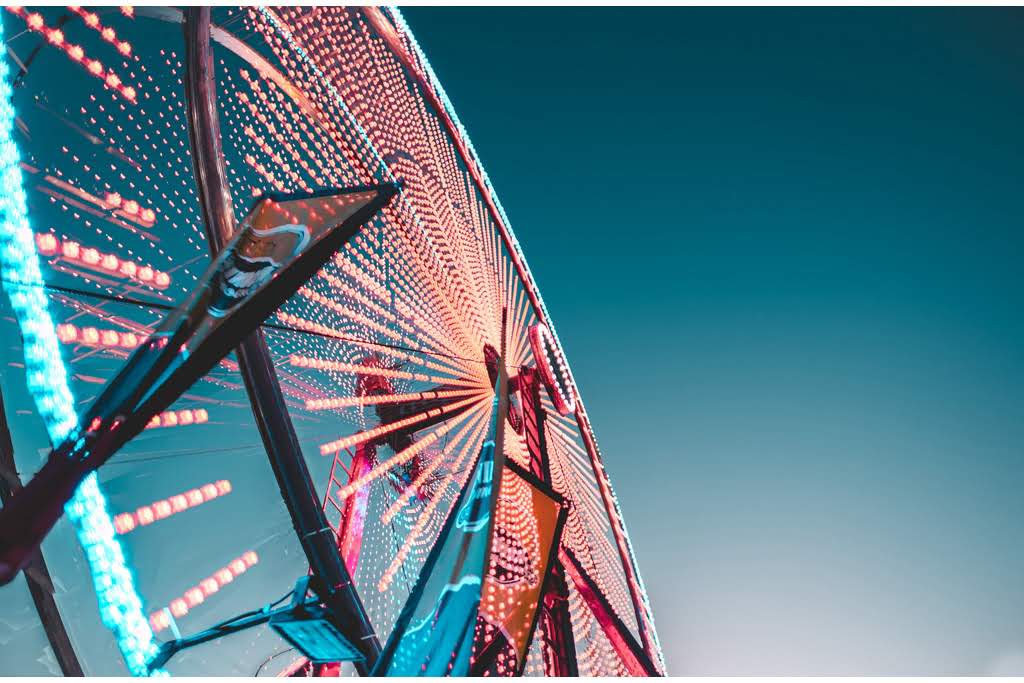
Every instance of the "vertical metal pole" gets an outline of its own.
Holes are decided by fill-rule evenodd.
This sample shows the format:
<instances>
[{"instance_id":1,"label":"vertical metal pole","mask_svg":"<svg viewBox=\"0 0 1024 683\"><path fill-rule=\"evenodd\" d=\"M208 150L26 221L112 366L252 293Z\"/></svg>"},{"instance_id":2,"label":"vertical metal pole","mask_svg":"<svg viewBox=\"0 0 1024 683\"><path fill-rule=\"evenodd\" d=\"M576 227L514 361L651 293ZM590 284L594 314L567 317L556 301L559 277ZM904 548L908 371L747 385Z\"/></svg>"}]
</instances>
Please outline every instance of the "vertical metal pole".
<instances>
[{"instance_id":1,"label":"vertical metal pole","mask_svg":"<svg viewBox=\"0 0 1024 683\"><path fill-rule=\"evenodd\" d=\"M542 619L541 626L544 643L543 651L546 677L579 677L574 635L571 624L571 618L568 607L568 590L564 569L560 559L556 559L551 568L551 574L548 579L548 588L542 599Z\"/></svg>"},{"instance_id":2,"label":"vertical metal pole","mask_svg":"<svg viewBox=\"0 0 1024 683\"><path fill-rule=\"evenodd\" d=\"M261 329L256 329L237 349L239 364L256 421L283 498L312 571L331 591L324 602L350 630L346 635L366 658L355 666L362 676L370 671L380 653L380 645L338 550L335 537L318 502L318 496L307 467L274 370L272 359ZM213 255L222 249L234 231L235 223L231 198L223 161L210 39L210 7L189 7L185 12L184 30L186 47L186 96L191 150L207 237Z\"/></svg>"},{"instance_id":3,"label":"vertical metal pole","mask_svg":"<svg viewBox=\"0 0 1024 683\"><path fill-rule=\"evenodd\" d=\"M556 555L545 584L541 605L542 617L538 627L544 640L545 675L555 677L575 677L579 676L574 636L568 606L568 591L564 568ZM538 371L530 366L519 369L518 380L531 472L545 483L551 485L550 467L545 430L546 413L540 398L541 382Z\"/></svg>"},{"instance_id":4,"label":"vertical metal pole","mask_svg":"<svg viewBox=\"0 0 1024 683\"><path fill-rule=\"evenodd\" d=\"M52 581L41 549L37 549L24 571L29 591L45 633L62 672L66 676L82 677L84 674L66 630L54 598ZM8 426L2 394L0 391L0 501L4 506L21 487L21 483L16 470L12 440Z\"/></svg>"},{"instance_id":5,"label":"vertical metal pole","mask_svg":"<svg viewBox=\"0 0 1024 683\"><path fill-rule=\"evenodd\" d=\"M530 471L545 483L551 484L549 459L545 429L546 417L540 396L541 381L537 370L532 367L521 367L518 376L518 386L521 399L524 426L528 451L530 455Z\"/></svg>"},{"instance_id":6,"label":"vertical metal pole","mask_svg":"<svg viewBox=\"0 0 1024 683\"><path fill-rule=\"evenodd\" d=\"M634 608L634 612L644 652L654 662L661 664L661 650L655 645L654 626L643 598L635 557L625 531L621 513L613 493L590 426L582 405L578 403L575 415L580 432L588 451L605 509L610 521ZM658 668L659 675L665 672Z\"/></svg>"},{"instance_id":7,"label":"vertical metal pole","mask_svg":"<svg viewBox=\"0 0 1024 683\"><path fill-rule=\"evenodd\" d=\"M655 663L640 643L638 643L621 618L611 606L596 583L588 574L570 549L563 545L559 549L559 562L565 573L572 580L577 592L590 609L610 644L631 676L654 677L662 675Z\"/></svg>"},{"instance_id":8,"label":"vertical metal pole","mask_svg":"<svg viewBox=\"0 0 1024 683\"><path fill-rule=\"evenodd\" d=\"M337 541L339 550L351 576L356 573L361 552L363 530L369 499L370 488L366 485L345 500ZM369 473L373 461L376 456L376 445L362 443L357 446L355 456L352 460L350 468L349 484Z\"/></svg>"}]
</instances>

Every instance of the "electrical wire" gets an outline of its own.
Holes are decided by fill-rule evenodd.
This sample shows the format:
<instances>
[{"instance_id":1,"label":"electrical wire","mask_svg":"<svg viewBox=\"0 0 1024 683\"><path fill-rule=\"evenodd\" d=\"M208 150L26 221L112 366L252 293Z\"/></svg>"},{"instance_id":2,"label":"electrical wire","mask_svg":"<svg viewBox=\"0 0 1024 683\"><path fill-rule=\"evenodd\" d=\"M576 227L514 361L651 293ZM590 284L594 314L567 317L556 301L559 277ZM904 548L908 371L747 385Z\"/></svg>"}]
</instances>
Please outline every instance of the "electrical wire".
<instances>
[{"instance_id":1,"label":"electrical wire","mask_svg":"<svg viewBox=\"0 0 1024 683\"><path fill-rule=\"evenodd\" d=\"M223 629L233 624L238 621L248 617L254 616L264 612L268 612L285 600L292 596L293 591L290 591L280 598L266 605L259 609L249 611L236 616L213 625L207 630L218 630Z\"/></svg>"},{"instance_id":2,"label":"electrical wire","mask_svg":"<svg viewBox=\"0 0 1024 683\"><path fill-rule=\"evenodd\" d=\"M254 677L258 677L264 667L268 664L274 659L286 653L295 651L297 649L292 647L278 652L270 656L263 661L257 669L253 676Z\"/></svg>"}]
</instances>

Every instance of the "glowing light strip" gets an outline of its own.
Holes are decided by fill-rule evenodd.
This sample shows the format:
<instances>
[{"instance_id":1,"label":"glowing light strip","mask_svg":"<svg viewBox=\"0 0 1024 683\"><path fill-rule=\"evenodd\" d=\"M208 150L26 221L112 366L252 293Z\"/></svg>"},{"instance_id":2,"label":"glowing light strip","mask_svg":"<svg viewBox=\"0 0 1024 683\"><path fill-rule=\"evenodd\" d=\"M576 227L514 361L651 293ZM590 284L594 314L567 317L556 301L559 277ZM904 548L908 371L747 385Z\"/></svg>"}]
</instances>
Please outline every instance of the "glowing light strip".
<instances>
[{"instance_id":1,"label":"glowing light strip","mask_svg":"<svg viewBox=\"0 0 1024 683\"><path fill-rule=\"evenodd\" d=\"M463 390L430 391L415 393L357 396L305 400L305 407L309 410L323 410L400 403L406 403L437 399L468 396L480 392L480 390L470 389L461 389Z\"/></svg>"},{"instance_id":2,"label":"glowing light strip","mask_svg":"<svg viewBox=\"0 0 1024 683\"><path fill-rule=\"evenodd\" d=\"M79 344L93 347L110 348L134 349L145 340L146 336L140 336L132 332L122 332L117 330L105 329L100 330L94 327L88 327L80 328L70 323L65 323L57 326L56 330L59 340L66 344Z\"/></svg>"},{"instance_id":3,"label":"glowing light strip","mask_svg":"<svg viewBox=\"0 0 1024 683\"><path fill-rule=\"evenodd\" d=\"M107 206L111 209L116 209L116 213L124 217L140 223L146 227L153 227L156 216L155 210L142 207L138 200L127 199L123 198L118 192L109 192L105 194L104 200Z\"/></svg>"},{"instance_id":4,"label":"glowing light strip","mask_svg":"<svg viewBox=\"0 0 1024 683\"><path fill-rule=\"evenodd\" d=\"M126 41L118 41L115 31L111 28L102 24L99 19L98 15L78 6L68 6L68 9L82 17L86 25L99 33L104 40L114 45L123 56L129 56L132 50L130 44Z\"/></svg>"},{"instance_id":5,"label":"glowing light strip","mask_svg":"<svg viewBox=\"0 0 1024 683\"><path fill-rule=\"evenodd\" d=\"M22 6L8 6L7 10L13 14L24 19L29 30L41 34L52 44L65 52L70 59L81 64L90 74L103 81L105 86L117 92L123 97L134 104L137 103L136 97L137 93L134 87L124 85L123 80L111 69L105 69L100 60L88 58L80 46L66 43L61 30L46 26L41 16L37 13L28 14Z\"/></svg>"},{"instance_id":6,"label":"glowing light strip","mask_svg":"<svg viewBox=\"0 0 1024 683\"><path fill-rule=\"evenodd\" d=\"M375 440L381 437L399 430L427 420L431 418L441 416L466 407L476 402L485 401L486 397L481 398L473 397L462 401L426 411L422 413L387 424L379 427L321 445L319 450L323 456L369 441Z\"/></svg>"},{"instance_id":7,"label":"glowing light strip","mask_svg":"<svg viewBox=\"0 0 1024 683\"><path fill-rule=\"evenodd\" d=\"M361 347L378 354L385 355L421 366L453 374L468 374L446 367L437 364L418 356L387 347L382 346L378 343L367 342L345 336L342 331L280 311L276 315L279 320L295 328L312 332L343 341L349 344ZM437 377L426 375L410 376L405 379L422 379L422 381L435 381L439 383L458 384L475 387L478 383L462 379ZM379 374L360 366L359 374ZM333 369L316 366L302 366L306 367L317 367L321 369Z\"/></svg>"},{"instance_id":8,"label":"glowing light strip","mask_svg":"<svg viewBox=\"0 0 1024 683\"><path fill-rule=\"evenodd\" d=\"M412 483L407 486L381 517L382 523L389 524L441 465L447 463L449 452L443 451L431 460ZM466 423L460 431L450 439L450 443L457 444L474 427L478 433L486 426L484 419L487 415L487 411L474 411L473 419Z\"/></svg>"},{"instance_id":9,"label":"glowing light strip","mask_svg":"<svg viewBox=\"0 0 1024 683\"><path fill-rule=\"evenodd\" d=\"M27 385L52 442L60 442L79 427L65 366L62 361L54 323L50 316L33 232L29 225L20 159L13 137L15 115L7 61L0 59L0 273L23 337ZM146 662L158 651L153 634L142 608L142 602L107 508L107 503L94 472L82 482L65 510L75 528L90 569L102 621L113 633L129 671L134 675L148 675ZM4 29L0 21L0 38Z\"/></svg>"},{"instance_id":10,"label":"glowing light strip","mask_svg":"<svg viewBox=\"0 0 1024 683\"><path fill-rule=\"evenodd\" d=\"M344 500L354 494L363 487L396 467L404 464L411 460L463 421L473 415L475 411L467 411L450 422L444 423L428 435L416 441L387 460L380 463L368 472L340 489L337 493L338 500ZM484 397L477 400L482 403L488 397Z\"/></svg>"},{"instance_id":11,"label":"glowing light strip","mask_svg":"<svg viewBox=\"0 0 1024 683\"><path fill-rule=\"evenodd\" d=\"M229 480L219 480L158 501L139 507L134 512L120 513L114 519L114 524L118 534L126 534L140 526L145 526L173 515L195 507L209 501L228 494L233 490Z\"/></svg>"},{"instance_id":12,"label":"glowing light strip","mask_svg":"<svg viewBox=\"0 0 1024 683\"><path fill-rule=\"evenodd\" d=\"M294 354L289 358L289 362L292 366L342 373L374 376L430 382L441 384L445 383L466 386L478 386L477 382L462 379L436 376L388 368L377 367L308 357Z\"/></svg>"},{"instance_id":13,"label":"glowing light strip","mask_svg":"<svg viewBox=\"0 0 1024 683\"><path fill-rule=\"evenodd\" d=\"M209 418L207 410L203 408L196 409L185 409L174 411L168 411L155 415L146 426L145 429L181 426L206 423Z\"/></svg>"},{"instance_id":14,"label":"glowing light strip","mask_svg":"<svg viewBox=\"0 0 1024 683\"><path fill-rule=\"evenodd\" d=\"M185 591L182 596L173 600L169 606L170 613L179 618L184 616L193 608L204 602L209 597L253 566L258 563L258 554L251 549L196 585ZM161 610L150 615L150 622L155 630L162 630L170 626L170 618L165 610Z\"/></svg>"},{"instance_id":15,"label":"glowing light strip","mask_svg":"<svg viewBox=\"0 0 1024 683\"><path fill-rule=\"evenodd\" d=\"M484 422L479 424L472 437L464 443L462 450L449 465L450 473L438 488L437 492L422 511L416 522L409 531L377 585L378 592L384 593L390 586L395 575L404 563L414 544L418 542L435 510L443 499L442 493L448 489L453 483L461 488L472 473L472 467L462 468L463 463L471 453L477 453L485 435L484 427L488 424ZM489 418L492 408L481 411Z\"/></svg>"},{"instance_id":16,"label":"glowing light strip","mask_svg":"<svg viewBox=\"0 0 1024 683\"><path fill-rule=\"evenodd\" d=\"M143 263L121 258L114 254L102 252L94 248L84 247L74 240L61 240L51 233L38 233L35 238L40 255L51 256L93 269L107 275L130 279L158 289L166 289L170 283L170 276Z\"/></svg>"}]
</instances>

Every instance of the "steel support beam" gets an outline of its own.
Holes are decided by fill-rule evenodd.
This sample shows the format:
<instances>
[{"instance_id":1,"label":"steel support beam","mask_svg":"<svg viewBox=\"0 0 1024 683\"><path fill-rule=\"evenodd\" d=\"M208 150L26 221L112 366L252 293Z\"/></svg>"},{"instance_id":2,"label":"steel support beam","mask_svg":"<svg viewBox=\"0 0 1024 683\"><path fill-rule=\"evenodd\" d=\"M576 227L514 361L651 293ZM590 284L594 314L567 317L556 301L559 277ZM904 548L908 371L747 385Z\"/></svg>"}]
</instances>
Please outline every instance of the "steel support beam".
<instances>
[{"instance_id":1,"label":"steel support beam","mask_svg":"<svg viewBox=\"0 0 1024 683\"><path fill-rule=\"evenodd\" d=\"M542 616L538 627L544 640L543 650L546 675L556 677L575 677L579 675L575 644L568 604L568 595L564 569L556 558L549 571L541 603ZM532 367L522 367L518 376L518 387L520 393L527 447L530 455L530 471L550 487L551 481L550 467L545 427L546 415L541 399L541 382L538 371Z\"/></svg>"},{"instance_id":2,"label":"steel support beam","mask_svg":"<svg viewBox=\"0 0 1024 683\"><path fill-rule=\"evenodd\" d=\"M357 570L361 551L363 530L369 502L370 486L363 487L345 501L337 542L349 573L354 576ZM377 447L373 444L362 443L356 446L356 452L350 466L350 484L370 472Z\"/></svg>"},{"instance_id":3,"label":"steel support beam","mask_svg":"<svg viewBox=\"0 0 1024 683\"><path fill-rule=\"evenodd\" d=\"M53 595L53 584L40 548L36 550L24 571L29 591L43 628L62 673L66 676L83 677L84 673L69 637ZM2 395L0 391L0 501L4 506L23 487L17 472L11 435L9 429Z\"/></svg>"},{"instance_id":4,"label":"steel support beam","mask_svg":"<svg viewBox=\"0 0 1024 683\"><path fill-rule=\"evenodd\" d=\"M530 471L549 486L551 482L549 459L545 427L546 417L541 400L541 382L538 371L532 367L522 367L518 375L518 385L521 401L526 442L530 457Z\"/></svg>"},{"instance_id":5,"label":"steel support beam","mask_svg":"<svg viewBox=\"0 0 1024 683\"><path fill-rule=\"evenodd\" d=\"M243 341L237 351L240 368L256 421L283 498L311 569L331 591L323 601L351 631L345 634L363 653L366 660L355 665L360 674L365 675L371 670L380 652L380 645L338 550L335 536L328 524L300 447L273 365L272 359L261 330L257 330ZM210 7L189 7L185 12L186 75L185 82L190 144L206 234L212 254L218 253L236 231L233 206L223 161L212 58Z\"/></svg>"},{"instance_id":6,"label":"steel support beam","mask_svg":"<svg viewBox=\"0 0 1024 683\"><path fill-rule=\"evenodd\" d=\"M589 575L574 554L563 545L559 550L559 561L578 592L591 610L608 640L627 669L631 676L653 677L661 675L654 663L604 597L596 583Z\"/></svg>"},{"instance_id":7,"label":"steel support beam","mask_svg":"<svg viewBox=\"0 0 1024 683\"><path fill-rule=\"evenodd\" d=\"M542 600L542 619L540 625L544 639L543 653L544 657L545 675L551 677L579 677L574 635L571 624L571 618L568 607L568 590L564 569L560 560L556 560L551 568L547 588Z\"/></svg>"}]
</instances>

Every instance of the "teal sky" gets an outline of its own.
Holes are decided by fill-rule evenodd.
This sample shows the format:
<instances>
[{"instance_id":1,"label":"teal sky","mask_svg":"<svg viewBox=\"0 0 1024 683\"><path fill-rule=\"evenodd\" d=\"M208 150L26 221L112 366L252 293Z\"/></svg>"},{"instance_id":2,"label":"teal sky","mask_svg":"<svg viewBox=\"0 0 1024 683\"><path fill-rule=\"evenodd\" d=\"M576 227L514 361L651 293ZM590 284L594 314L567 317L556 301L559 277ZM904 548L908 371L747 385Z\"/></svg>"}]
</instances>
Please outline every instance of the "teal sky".
<instances>
[{"instance_id":1,"label":"teal sky","mask_svg":"<svg viewBox=\"0 0 1024 683\"><path fill-rule=\"evenodd\" d=\"M1018 9L410 9L405 14L464 121L513 222L570 357L623 508L653 604L670 670L674 674L1024 674L1024 336L1021 261L1024 244L1024 12Z\"/></svg>"}]
</instances>

